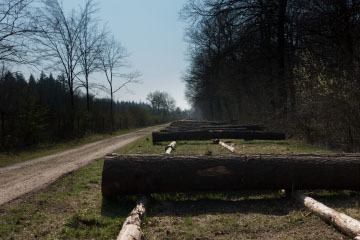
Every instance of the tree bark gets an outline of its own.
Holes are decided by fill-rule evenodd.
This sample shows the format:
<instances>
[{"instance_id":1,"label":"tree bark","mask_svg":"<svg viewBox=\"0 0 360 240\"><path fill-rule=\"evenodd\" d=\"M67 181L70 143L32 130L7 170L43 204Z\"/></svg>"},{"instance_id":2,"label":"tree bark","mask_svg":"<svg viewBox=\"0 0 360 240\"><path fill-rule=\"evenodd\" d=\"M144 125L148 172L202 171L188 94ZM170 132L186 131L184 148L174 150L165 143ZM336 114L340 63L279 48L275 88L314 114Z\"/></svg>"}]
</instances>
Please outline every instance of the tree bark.
<instances>
[{"instance_id":1,"label":"tree bark","mask_svg":"<svg viewBox=\"0 0 360 240\"><path fill-rule=\"evenodd\" d=\"M242 130L192 130L194 131L176 132L152 132L153 142L154 143L165 141L190 140L199 140L222 139L238 139L253 140L257 139L264 140L285 140L285 133L267 132L246 131Z\"/></svg>"},{"instance_id":2,"label":"tree bark","mask_svg":"<svg viewBox=\"0 0 360 240\"><path fill-rule=\"evenodd\" d=\"M357 220L350 217L345 214L332 209L321 203L301 193L297 192L293 192L292 195L296 200L317 214L325 221L335 226L344 233L356 239L360 239L360 222Z\"/></svg>"},{"instance_id":3,"label":"tree bark","mask_svg":"<svg viewBox=\"0 0 360 240\"><path fill-rule=\"evenodd\" d=\"M282 155L278 154L258 155L217 155L213 156L199 155L173 155L165 154L163 155L109 155L104 162L102 177L102 193L105 198L121 194L149 193L160 192L174 192L228 190L260 189L360 189L360 154L298 154Z\"/></svg>"}]
</instances>

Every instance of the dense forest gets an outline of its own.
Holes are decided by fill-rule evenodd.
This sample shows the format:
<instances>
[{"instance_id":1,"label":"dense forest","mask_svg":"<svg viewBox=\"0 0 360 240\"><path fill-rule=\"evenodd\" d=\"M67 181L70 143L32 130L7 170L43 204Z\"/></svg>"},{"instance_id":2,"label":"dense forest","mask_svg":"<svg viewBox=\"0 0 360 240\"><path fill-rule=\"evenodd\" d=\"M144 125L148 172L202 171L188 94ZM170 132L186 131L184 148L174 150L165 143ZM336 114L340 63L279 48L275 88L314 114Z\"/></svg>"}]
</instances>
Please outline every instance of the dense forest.
<instances>
[{"instance_id":1,"label":"dense forest","mask_svg":"<svg viewBox=\"0 0 360 240\"><path fill-rule=\"evenodd\" d=\"M69 92L66 86L64 76L60 75L55 78L52 75L46 76L43 72L37 80L32 76L26 81L22 74L16 73L15 74L8 71L0 81L0 87L1 147L4 149L19 147L33 146L41 142L57 141L63 139L67 139L75 137L81 137L95 133L110 133L112 129L112 115L110 109L110 98L96 98L90 94L89 109L88 111L87 99L86 95L80 91L75 91L74 98L75 107L72 107L69 100ZM125 102L113 102L113 117L114 125L113 130L141 127L167 122L186 117L186 113L177 108L173 105L171 106L160 97L157 102L155 96L165 94L161 92L149 93L149 99L152 99L154 106L145 103ZM165 100L173 98L168 96Z\"/></svg>"},{"instance_id":2,"label":"dense forest","mask_svg":"<svg viewBox=\"0 0 360 240\"><path fill-rule=\"evenodd\" d=\"M253 123L264 123L272 128L286 131L290 136L295 135L315 141L350 150L360 144L360 70L359 66L360 34L360 0L321 0L317 1L307 0L189 0L181 12L181 16L188 24L186 38L189 43L188 57L191 63L184 77L187 88L186 96L199 118L218 120L236 120Z\"/></svg>"},{"instance_id":3,"label":"dense forest","mask_svg":"<svg viewBox=\"0 0 360 240\"><path fill-rule=\"evenodd\" d=\"M141 73L133 68L128 59L130 55L126 48L112 34L99 17L99 11L98 4L92 0L85 0L82 5L67 11L60 0L0 0L0 150L32 146L42 142L47 142L86 136L95 133L113 133L119 129L140 127L167 122L181 118L185 118L188 114L175 107L175 100L165 92L157 91L148 94L147 103L123 102L115 101L119 95L121 90L127 89L131 84L139 84ZM56 73L57 77L43 72L37 80L32 74L26 80L22 73L26 69L35 75L39 74L39 70Z\"/></svg>"}]
</instances>

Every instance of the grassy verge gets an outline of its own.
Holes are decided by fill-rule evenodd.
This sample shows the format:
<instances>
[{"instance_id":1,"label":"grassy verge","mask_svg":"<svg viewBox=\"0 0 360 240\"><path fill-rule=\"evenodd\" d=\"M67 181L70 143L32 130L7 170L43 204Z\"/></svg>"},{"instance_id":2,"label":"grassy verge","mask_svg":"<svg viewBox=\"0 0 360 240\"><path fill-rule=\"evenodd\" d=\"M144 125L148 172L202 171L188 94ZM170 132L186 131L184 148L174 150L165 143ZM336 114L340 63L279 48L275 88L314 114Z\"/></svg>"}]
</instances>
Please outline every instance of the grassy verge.
<instances>
[{"instance_id":1,"label":"grassy verge","mask_svg":"<svg viewBox=\"0 0 360 240\"><path fill-rule=\"evenodd\" d=\"M268 191L242 191L237 192L176 193L172 194L153 194L151 203L144 220L142 227L145 233L146 239L275 239L349 239L294 202L284 197L280 192ZM0 239L115 239L125 218L135 204L136 196L125 196L112 201L103 200L101 194L101 177L103 160L99 160L86 168L68 175L46 189L0 208ZM258 151L273 151L277 153L289 152L300 153L330 152L326 150L290 140L275 142L261 141L257 143L234 140L235 147L243 149L243 153L252 153ZM350 191L317 191L308 193L332 207L346 212L356 218L360 219L359 200L359 193ZM205 154L210 152L214 154L229 153L224 149L207 141L191 141L187 142L179 142L174 153L179 154ZM152 146L151 137L145 137L118 150L119 153L163 153L167 143Z\"/></svg>"},{"instance_id":2,"label":"grassy verge","mask_svg":"<svg viewBox=\"0 0 360 240\"><path fill-rule=\"evenodd\" d=\"M138 130L139 128L134 129L126 129L120 130L112 134L96 134L81 138L78 138L66 141L61 142L45 143L40 144L33 148L21 150L13 150L5 152L0 152L0 168L13 164L26 161L31 159L48 155L54 153L66 150L83 145L94 142L102 140L115 136L124 134Z\"/></svg>"}]
</instances>

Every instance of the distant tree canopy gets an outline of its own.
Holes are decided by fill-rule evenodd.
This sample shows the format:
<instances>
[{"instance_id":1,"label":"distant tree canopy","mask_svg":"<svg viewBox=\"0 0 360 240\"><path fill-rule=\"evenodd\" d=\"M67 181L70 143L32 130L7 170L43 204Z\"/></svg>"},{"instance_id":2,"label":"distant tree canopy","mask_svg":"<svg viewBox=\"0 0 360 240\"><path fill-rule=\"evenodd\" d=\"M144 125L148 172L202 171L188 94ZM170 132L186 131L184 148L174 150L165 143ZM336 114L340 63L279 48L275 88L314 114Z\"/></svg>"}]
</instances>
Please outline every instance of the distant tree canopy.
<instances>
[{"instance_id":1,"label":"distant tree canopy","mask_svg":"<svg viewBox=\"0 0 360 240\"><path fill-rule=\"evenodd\" d=\"M181 13L181 17L189 23L186 35L189 46L190 66L184 76L186 84L186 97L202 118L217 120L239 120L245 122L259 122L270 123L291 133L301 134L312 140L323 140L328 143L339 146L344 144L348 146L360 143L360 54L360 1L341 0L337 1L323 0L316 1L306 0L252 0L248 1L238 0L189 0Z\"/></svg>"},{"instance_id":2,"label":"distant tree canopy","mask_svg":"<svg viewBox=\"0 0 360 240\"><path fill-rule=\"evenodd\" d=\"M168 94L167 92L155 91L156 92L152 92L147 95L147 100L150 104L153 110L157 112L159 114L168 114L174 111L176 107L175 103L175 99Z\"/></svg>"}]
</instances>

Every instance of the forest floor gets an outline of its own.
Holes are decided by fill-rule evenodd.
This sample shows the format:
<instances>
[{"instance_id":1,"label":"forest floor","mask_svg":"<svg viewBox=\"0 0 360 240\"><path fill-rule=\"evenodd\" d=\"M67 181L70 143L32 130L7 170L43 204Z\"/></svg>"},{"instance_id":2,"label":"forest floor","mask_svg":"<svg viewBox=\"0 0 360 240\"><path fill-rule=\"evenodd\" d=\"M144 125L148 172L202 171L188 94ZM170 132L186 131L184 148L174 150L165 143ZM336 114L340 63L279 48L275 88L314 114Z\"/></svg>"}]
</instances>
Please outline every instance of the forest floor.
<instances>
[{"instance_id":1,"label":"forest floor","mask_svg":"<svg viewBox=\"0 0 360 240\"><path fill-rule=\"evenodd\" d=\"M145 239L256 239L350 239L338 231L334 227L323 222L319 217L292 200L277 191L238 191L230 192L177 193L171 194L152 194L152 199L141 227L145 233ZM0 207L0 239L115 239L123 222L135 204L137 196L124 196L112 201L104 200L101 195L101 178L103 163L103 159L99 159L85 168L68 174L46 188L11 202ZM247 153L327 153L332 151L323 148L305 144L295 140L273 141L253 141L231 140L238 152ZM332 191L321 190L304 192L329 206L360 220L360 193L355 191ZM213 144L209 141L180 141L173 154L227 154L227 150ZM119 149L117 153L163 153L167 143L152 146L151 137L146 136Z\"/></svg>"},{"instance_id":2,"label":"forest floor","mask_svg":"<svg viewBox=\"0 0 360 240\"><path fill-rule=\"evenodd\" d=\"M87 165L113 151L151 133L151 132L164 126L165 125L146 128L130 133L117 136L88 144L65 151L63 151L53 154L0 168L0 205L17 198L32 191L37 190L46 186L65 174L76 170Z\"/></svg>"}]
</instances>

